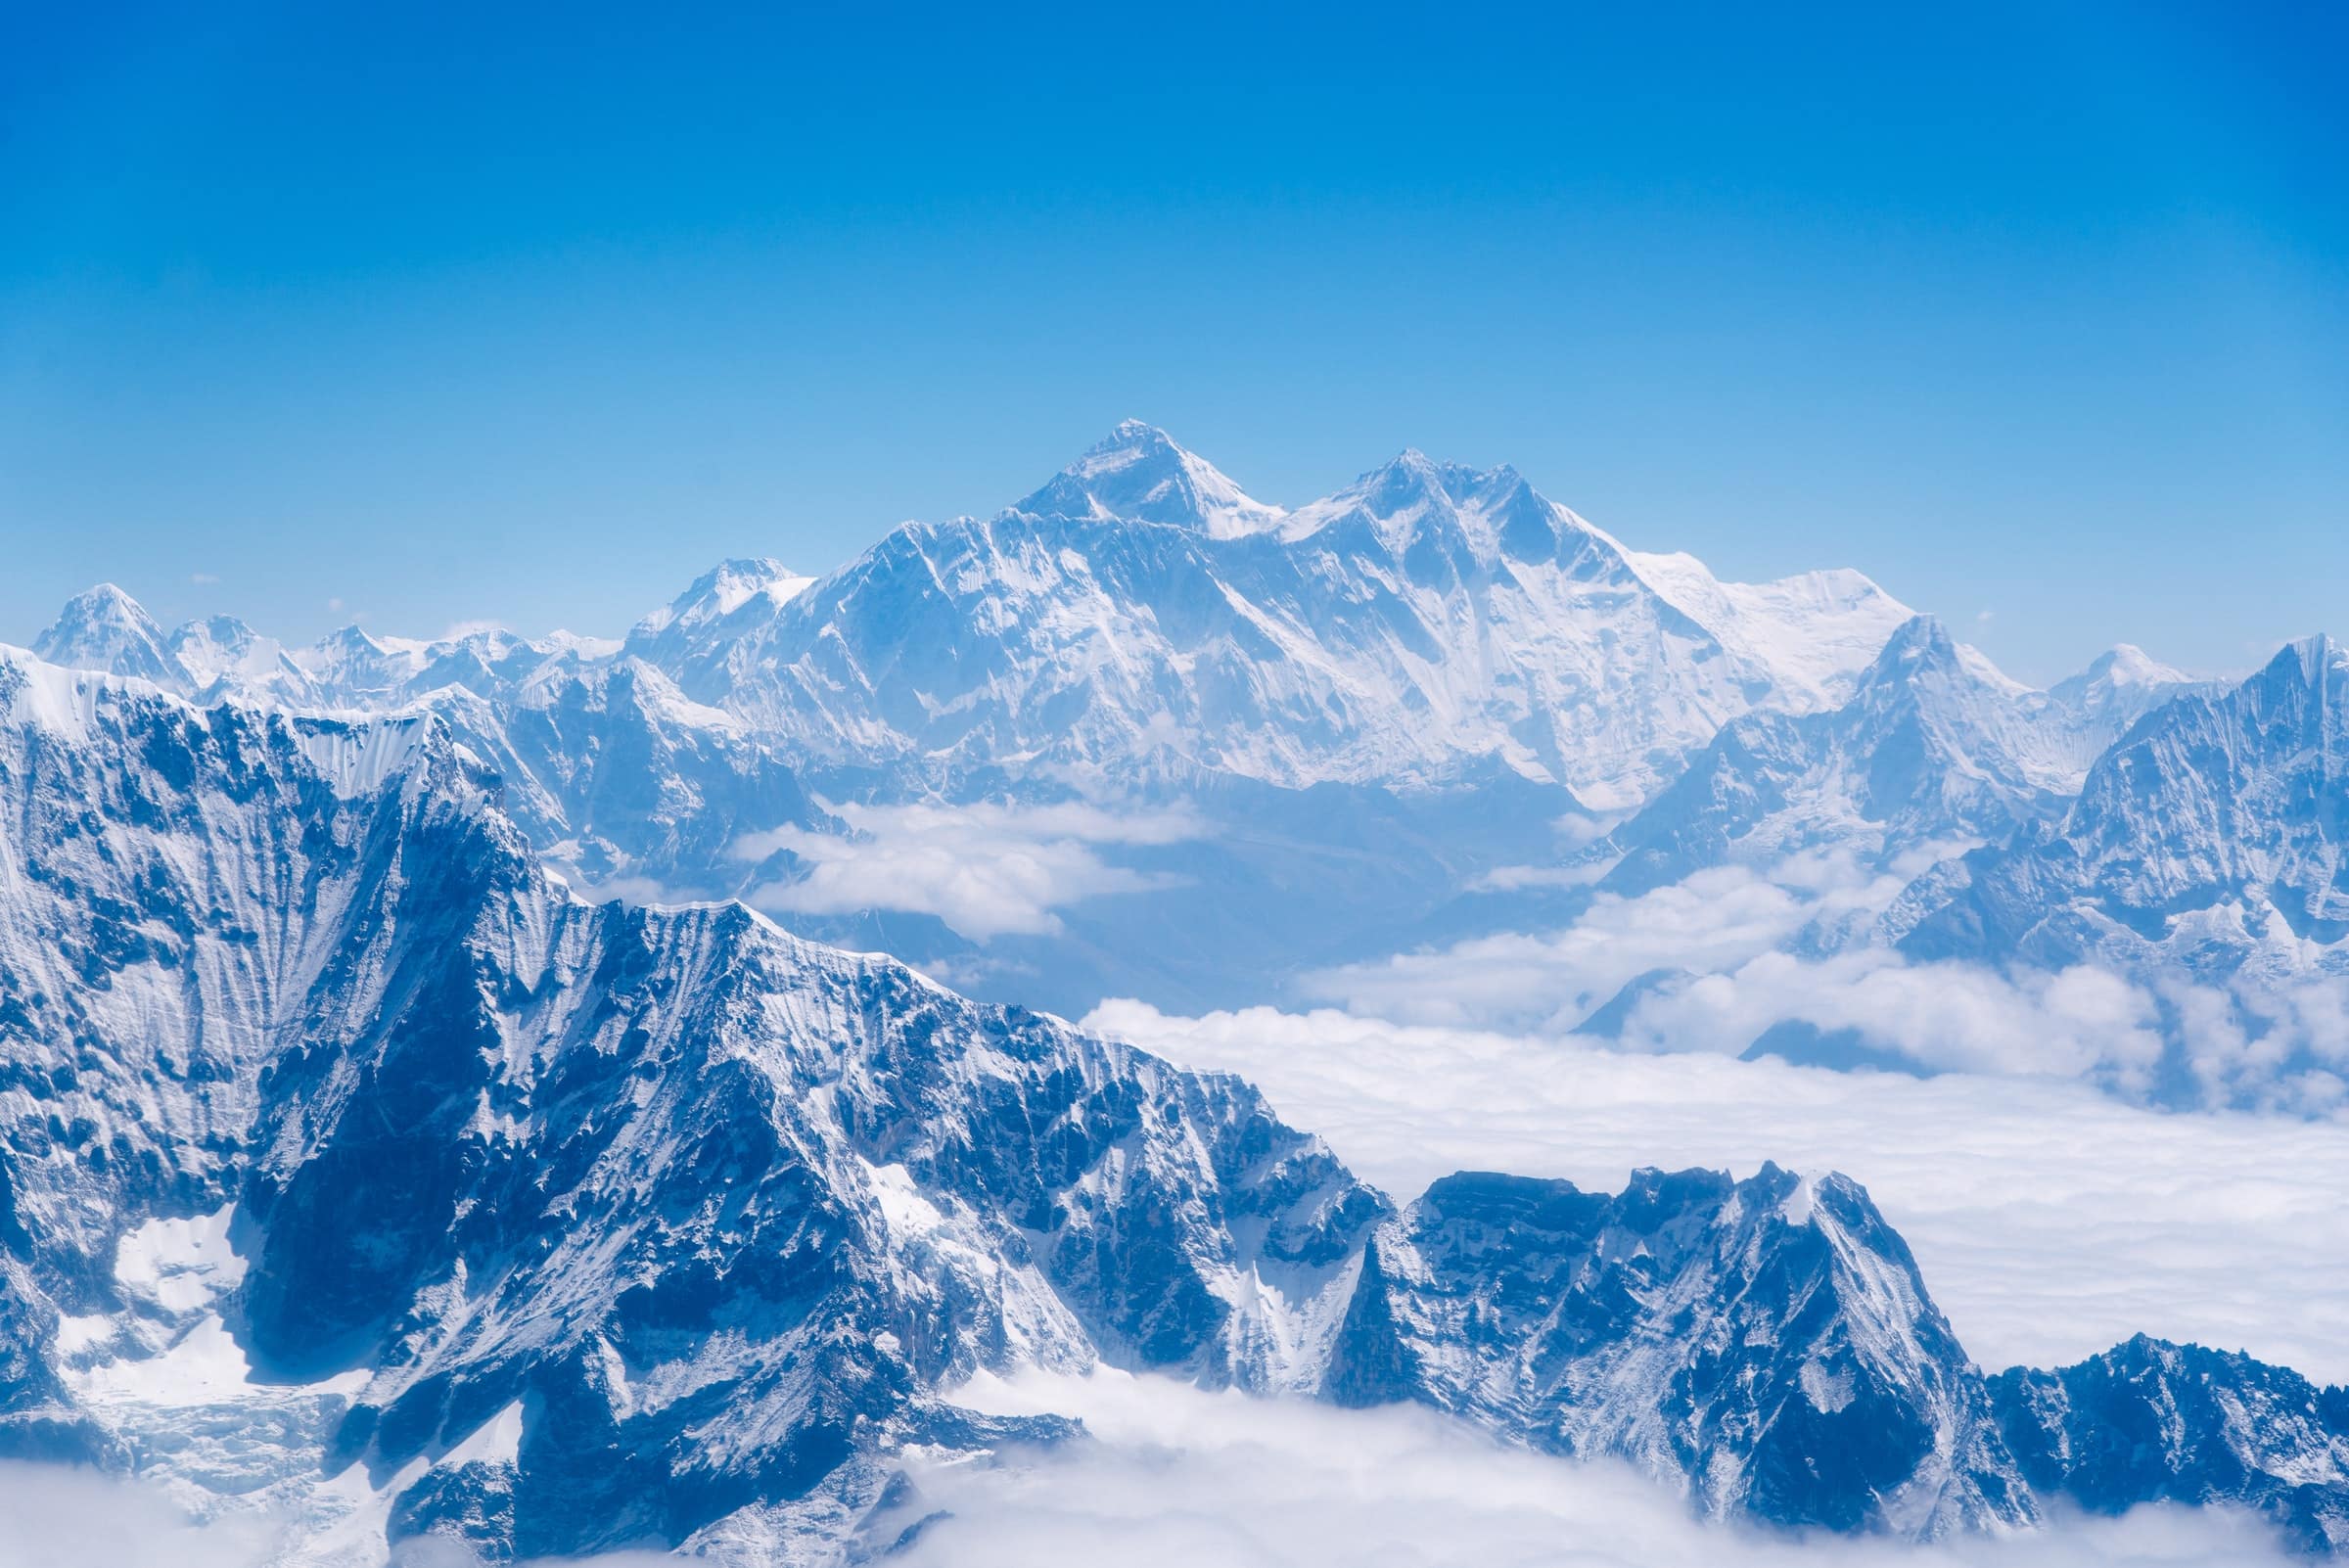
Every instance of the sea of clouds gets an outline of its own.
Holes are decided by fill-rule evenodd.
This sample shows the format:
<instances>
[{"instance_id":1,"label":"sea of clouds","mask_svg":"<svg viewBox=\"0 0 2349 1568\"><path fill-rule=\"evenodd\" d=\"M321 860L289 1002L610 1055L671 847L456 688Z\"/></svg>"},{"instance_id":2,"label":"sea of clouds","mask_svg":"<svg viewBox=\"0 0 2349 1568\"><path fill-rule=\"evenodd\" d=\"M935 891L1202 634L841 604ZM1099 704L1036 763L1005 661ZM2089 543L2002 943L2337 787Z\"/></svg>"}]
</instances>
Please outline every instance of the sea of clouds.
<instances>
[{"instance_id":1,"label":"sea of clouds","mask_svg":"<svg viewBox=\"0 0 2349 1568\"><path fill-rule=\"evenodd\" d=\"M1082 1416L1095 1441L997 1463L938 1466L917 1473L920 1508L939 1511L902 1559L912 1568L1423 1568L1475 1563L1480 1568L2142 1568L2286 1561L2260 1525L2233 1514L2146 1508L2117 1520L2057 1519L2041 1532L1924 1547L1814 1536L1801 1538L1694 1520L1677 1497L1623 1465L1567 1461L1502 1449L1452 1420L1409 1407L1359 1411L1204 1392L1164 1379L1101 1371L1084 1378L1032 1373L1013 1380L983 1378L961 1398L1001 1412L1053 1410Z\"/></svg>"},{"instance_id":2,"label":"sea of clouds","mask_svg":"<svg viewBox=\"0 0 2349 1568\"><path fill-rule=\"evenodd\" d=\"M2223 1563L2247 1568L2292 1562L2258 1520L2224 1511L2148 1507L2115 1520L2057 1516L2040 1531L1917 1547L1888 1542L1782 1534L1694 1519L1676 1495L1620 1463L1568 1461L1506 1449L1453 1419L1411 1407L1347 1411L1291 1400L1267 1401L1103 1369L1086 1376L1039 1373L979 1378L957 1395L964 1404L1002 1413L1061 1412L1082 1418L1088 1436L1066 1446L955 1462L911 1455L912 1493L864 1546L909 1540L886 1560L916 1568L2177 1568ZM289 1543L265 1521L249 1517L199 1527L177 1512L158 1489L39 1466L0 1464L0 1559L11 1568L265 1568ZM449 1542L410 1542L392 1559L397 1568L481 1568L474 1554ZM629 1551L560 1568L645 1568L678 1559Z\"/></svg>"}]
</instances>

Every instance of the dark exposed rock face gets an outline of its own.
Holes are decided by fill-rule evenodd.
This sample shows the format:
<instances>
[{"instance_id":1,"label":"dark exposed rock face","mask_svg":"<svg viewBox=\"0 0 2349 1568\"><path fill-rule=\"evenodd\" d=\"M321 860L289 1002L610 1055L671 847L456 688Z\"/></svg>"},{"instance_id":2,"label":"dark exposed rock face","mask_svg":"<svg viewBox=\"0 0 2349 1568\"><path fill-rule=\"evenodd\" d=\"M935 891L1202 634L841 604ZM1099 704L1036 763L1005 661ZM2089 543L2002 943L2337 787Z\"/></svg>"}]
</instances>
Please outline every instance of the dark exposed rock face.
<instances>
[{"instance_id":1,"label":"dark exposed rock face","mask_svg":"<svg viewBox=\"0 0 2349 1568\"><path fill-rule=\"evenodd\" d=\"M2349 1545L2349 1389L2316 1387L2297 1373L2234 1354L2142 1337L2054 1372L2012 1368L1990 1382L2002 1428L2030 1485L2047 1497L2061 1497L2092 1512L2118 1513L2144 1501L2251 1505L2277 1522L2303 1549L2333 1552Z\"/></svg>"},{"instance_id":2,"label":"dark exposed rock face","mask_svg":"<svg viewBox=\"0 0 2349 1568\"><path fill-rule=\"evenodd\" d=\"M1483 1174L1448 1176L1377 1233L1333 1357L1328 1392L1349 1404L1411 1398L1510 1430L1554 1453L1623 1456L1684 1481L1701 1509L1794 1524L1927 1535L2034 1518L2033 1504L1993 1426L1978 1374L1930 1302L1907 1249L1853 1182L1835 1176L1814 1182L1770 1166L1742 1183L1713 1172L1638 1173L1621 1195L1582 1193L1569 1183Z\"/></svg>"}]
</instances>

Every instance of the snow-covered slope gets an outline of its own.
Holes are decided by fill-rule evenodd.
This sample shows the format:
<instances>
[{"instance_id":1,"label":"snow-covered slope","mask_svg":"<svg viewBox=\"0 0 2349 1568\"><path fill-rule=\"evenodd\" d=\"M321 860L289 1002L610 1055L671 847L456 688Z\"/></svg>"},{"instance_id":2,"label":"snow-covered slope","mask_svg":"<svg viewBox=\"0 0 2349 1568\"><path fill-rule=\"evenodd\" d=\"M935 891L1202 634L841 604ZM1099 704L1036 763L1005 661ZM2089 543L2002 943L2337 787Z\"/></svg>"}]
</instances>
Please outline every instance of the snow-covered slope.
<instances>
[{"instance_id":1,"label":"snow-covered slope","mask_svg":"<svg viewBox=\"0 0 2349 1568\"><path fill-rule=\"evenodd\" d=\"M1633 804L1727 718L1761 705L1812 709L1837 699L1907 611L1857 574L1825 574L1757 589L1718 583L1686 558L1648 558L1662 588L1611 537L1534 491L1513 470L1472 471L1407 452L1330 497L1285 513L1262 504L1154 429L1128 424L1035 494L991 519L904 525L848 567L780 600L756 595L688 637L674 613L637 629L629 650L667 669L687 692L818 758L929 763L935 767L1070 762L1129 778L1215 770L1294 787L1324 781L1434 785L1491 765L1569 786L1594 807Z\"/></svg>"},{"instance_id":2,"label":"snow-covered slope","mask_svg":"<svg viewBox=\"0 0 2349 1568\"><path fill-rule=\"evenodd\" d=\"M1033 1015L972 1006L894 964L799 943L735 904L640 911L577 902L540 873L446 726L429 715L349 723L186 705L142 685L72 676L19 657L0 665L0 1038L5 1038L9 1259L0 1406L10 1450L96 1456L210 1489L212 1455L173 1440L194 1421L236 1450L248 1489L299 1511L320 1543L338 1531L457 1529L502 1551L568 1551L692 1535L745 1510L833 1507L835 1535L877 1496L880 1458L894 1442L979 1443L989 1426L940 1405L936 1391L982 1365L1082 1365L1097 1356L1255 1386L1293 1380L1312 1340L1307 1305L1343 1273L1353 1241L1385 1205L1234 1080L1196 1078Z\"/></svg>"},{"instance_id":3,"label":"snow-covered slope","mask_svg":"<svg viewBox=\"0 0 2349 1568\"><path fill-rule=\"evenodd\" d=\"M186 676L167 646L163 632L139 604L117 586L109 582L98 584L70 600L31 646L42 660L65 668L115 672L176 688Z\"/></svg>"},{"instance_id":4,"label":"snow-covered slope","mask_svg":"<svg viewBox=\"0 0 2349 1568\"><path fill-rule=\"evenodd\" d=\"M1803 850L1835 846L1883 862L1927 846L1980 844L2058 813L2079 789L2090 763L2143 713L2174 696L2201 688L2128 648L2103 656L2085 672L2044 693L2030 690L2001 673L1977 651L1955 642L1939 619L1920 615L1901 626L1860 677L1851 698L1836 708L1813 714L1758 713L1734 719L1692 758L1686 770L1589 854L1622 856L1605 885L1630 892L1673 882L1704 867L1737 861L1764 863Z\"/></svg>"}]
</instances>

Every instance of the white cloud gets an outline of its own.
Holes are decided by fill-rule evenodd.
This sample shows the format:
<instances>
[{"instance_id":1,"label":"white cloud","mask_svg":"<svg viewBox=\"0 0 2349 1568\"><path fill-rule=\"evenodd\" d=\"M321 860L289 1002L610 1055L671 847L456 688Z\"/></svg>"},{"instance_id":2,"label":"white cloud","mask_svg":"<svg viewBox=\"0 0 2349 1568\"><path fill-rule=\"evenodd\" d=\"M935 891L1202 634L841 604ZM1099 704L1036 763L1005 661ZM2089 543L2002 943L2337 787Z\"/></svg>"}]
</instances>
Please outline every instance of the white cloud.
<instances>
[{"instance_id":1,"label":"white cloud","mask_svg":"<svg viewBox=\"0 0 2349 1568\"><path fill-rule=\"evenodd\" d=\"M205 572L196 572L191 575L190 580L192 584L199 586L217 585L221 580L220 576L216 574Z\"/></svg>"},{"instance_id":2,"label":"white cloud","mask_svg":"<svg viewBox=\"0 0 2349 1568\"><path fill-rule=\"evenodd\" d=\"M1200 825L1190 811L1171 808L1122 809L1083 802L1041 806L978 805L829 806L853 831L846 837L787 826L738 840L733 853L754 861L787 850L806 864L803 878L766 884L748 896L753 905L775 912L841 913L875 908L931 913L966 937L982 942L1007 934L1052 934L1062 929L1054 909L1103 895L1148 891L1173 884L1172 876L1112 864L1100 853L1100 846L1167 845L1199 836Z\"/></svg>"},{"instance_id":3,"label":"white cloud","mask_svg":"<svg viewBox=\"0 0 2349 1568\"><path fill-rule=\"evenodd\" d=\"M1308 976L1304 989L1311 999L1336 1001L1353 1011L1415 1022L1475 1026L1571 1028L1635 977L1657 969L1723 972L1778 947L1815 921L1835 922L1880 909L1909 880L1899 872L1870 876L1845 858L1810 854L1776 866L1769 877L1739 866L1709 869L1636 897L1601 893L1574 926L1552 933L1497 935Z\"/></svg>"},{"instance_id":4,"label":"white cloud","mask_svg":"<svg viewBox=\"0 0 2349 1568\"><path fill-rule=\"evenodd\" d=\"M1775 1024L1802 1023L1825 1033L1845 1032L1930 1071L2022 1073L2086 1078L2139 1100L2156 1094L2167 1033L2183 1044L2186 1065L2205 1100L2325 1113L2349 1105L2349 985L2327 977L2288 983L2241 979L2224 991L2175 978L2148 987L2096 966L2005 971L1956 961L1919 963L1865 941L1872 920L1944 847L1934 847L1879 874L1836 853L1800 854L1766 869L1716 867L1635 897L1601 893L1571 926L1555 932L1495 935L1310 974L1298 988L1304 999L1407 1023L1559 1034L1576 1027L1640 976L1657 976L1611 1019L1624 1049L1740 1053ZM2296 1052L2314 1055L2316 1067L2295 1066Z\"/></svg>"},{"instance_id":5,"label":"white cloud","mask_svg":"<svg viewBox=\"0 0 2349 1568\"><path fill-rule=\"evenodd\" d=\"M977 1379L957 1399L1001 1414L1055 1412L1082 1417L1089 1437L1042 1451L1012 1449L990 1459L944 1461L908 1454L917 1487L898 1516L877 1520L873 1538L885 1543L919 1520L921 1528L889 1560L914 1568L1092 1568L1107 1562L1131 1568L1431 1568L1473 1561L1482 1568L2178 1568L2221 1562L2243 1567L2290 1562L2256 1521L2227 1511L2146 1508L2117 1520L2057 1519L2039 1532L1915 1547L1894 1543L1780 1533L1698 1522L1669 1490L1620 1463L1568 1461L1503 1448L1459 1422L1415 1407L1347 1411L1290 1400L1267 1401L1103 1369L1085 1377L1036 1373ZM289 1541L247 1514L199 1527L149 1487L85 1472L0 1462L0 1559L11 1568L99 1568L167 1562L175 1568L251 1568L281 1561ZM477 1568L481 1559L456 1542L415 1540L392 1555L396 1568ZM678 1558L632 1551L530 1568L650 1568ZM712 1561L772 1562L771 1544ZM349 1564L381 1559L370 1553L333 1558Z\"/></svg>"},{"instance_id":6,"label":"white cloud","mask_svg":"<svg viewBox=\"0 0 2349 1568\"><path fill-rule=\"evenodd\" d=\"M252 1568L274 1559L287 1539L284 1523L252 1513L234 1513L206 1524L179 1507L161 1488L81 1468L0 1460L0 1560L10 1568L115 1568L119 1565L170 1564L174 1568Z\"/></svg>"},{"instance_id":7,"label":"white cloud","mask_svg":"<svg viewBox=\"0 0 2349 1568\"><path fill-rule=\"evenodd\" d=\"M1458 1424L1417 1409L1353 1411L1198 1391L1170 1381L1102 1371L1083 1378L1028 1374L1015 1380L982 1379L961 1397L1003 1413L1047 1410L1082 1414L1095 1440L990 1464L935 1466L919 1474L918 1508L940 1510L902 1557L910 1568L1091 1568L1100 1562L1150 1568L1215 1563L1229 1568L1423 1568L1463 1563L1504 1568L2136 1568L2287 1561L2261 1527L2237 1515L2149 1508L2118 1520L2063 1520L2039 1533L1916 1549L1894 1543L1782 1535L1696 1522L1668 1491L1619 1464L1573 1462L1502 1450Z\"/></svg>"},{"instance_id":8,"label":"white cloud","mask_svg":"<svg viewBox=\"0 0 2349 1568\"><path fill-rule=\"evenodd\" d=\"M1982 967L1957 963L1911 964L1886 949L1869 948L1814 961L1768 951L1733 969L1657 990L1641 997L1627 1013L1621 1042L1628 1047L1655 1050L1708 1050L1737 1054L1773 1025L1795 1020L1824 1031L1852 1030L1871 1043L1937 1070L2097 1076L2134 1090L2145 1089L2163 1049L2152 995L2106 971L2081 966L2050 974L2026 972L2010 978Z\"/></svg>"},{"instance_id":9,"label":"white cloud","mask_svg":"<svg viewBox=\"0 0 2349 1568\"><path fill-rule=\"evenodd\" d=\"M1235 1071L1259 1084L1289 1123L1321 1133L1359 1174L1404 1197L1456 1168L1501 1170L1615 1189L1635 1166L1753 1169L1766 1157L1798 1168L1842 1170L1863 1182L1914 1250L1929 1286L1972 1355L1986 1366L2067 1363L2141 1331L2250 1352L2326 1381L2349 1381L2349 1127L2288 1118L2149 1112L2070 1081L1954 1074L1927 1080L1740 1061L1715 1054L1638 1055L1555 1037L1395 1024L1325 1009L1300 1015L1264 1008L1182 1020L1123 1000L1095 1009L1084 1027L1134 1041L1187 1067Z\"/></svg>"}]
</instances>

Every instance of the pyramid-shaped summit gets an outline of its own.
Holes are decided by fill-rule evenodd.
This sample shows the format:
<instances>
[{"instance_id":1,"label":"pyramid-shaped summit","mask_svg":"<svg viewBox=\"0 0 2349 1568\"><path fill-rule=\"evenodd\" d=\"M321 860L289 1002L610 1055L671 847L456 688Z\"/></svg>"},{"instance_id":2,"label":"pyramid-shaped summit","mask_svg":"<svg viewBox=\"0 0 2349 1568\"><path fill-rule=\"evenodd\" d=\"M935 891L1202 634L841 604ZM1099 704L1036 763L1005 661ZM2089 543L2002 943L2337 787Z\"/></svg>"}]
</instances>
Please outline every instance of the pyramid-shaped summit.
<instances>
[{"instance_id":1,"label":"pyramid-shaped summit","mask_svg":"<svg viewBox=\"0 0 2349 1568\"><path fill-rule=\"evenodd\" d=\"M34 642L33 651L47 662L64 667L122 674L172 687L180 685L182 672L165 645L162 630L133 597L112 582L102 582L69 600L57 619Z\"/></svg>"},{"instance_id":2,"label":"pyramid-shaped summit","mask_svg":"<svg viewBox=\"0 0 2349 1568\"><path fill-rule=\"evenodd\" d=\"M1264 531L1279 524L1284 510L1250 497L1231 479L1153 426L1129 418L1041 487L1014 505L1012 511L1040 517L1088 518L1146 522L1195 530L1218 539Z\"/></svg>"}]
</instances>

